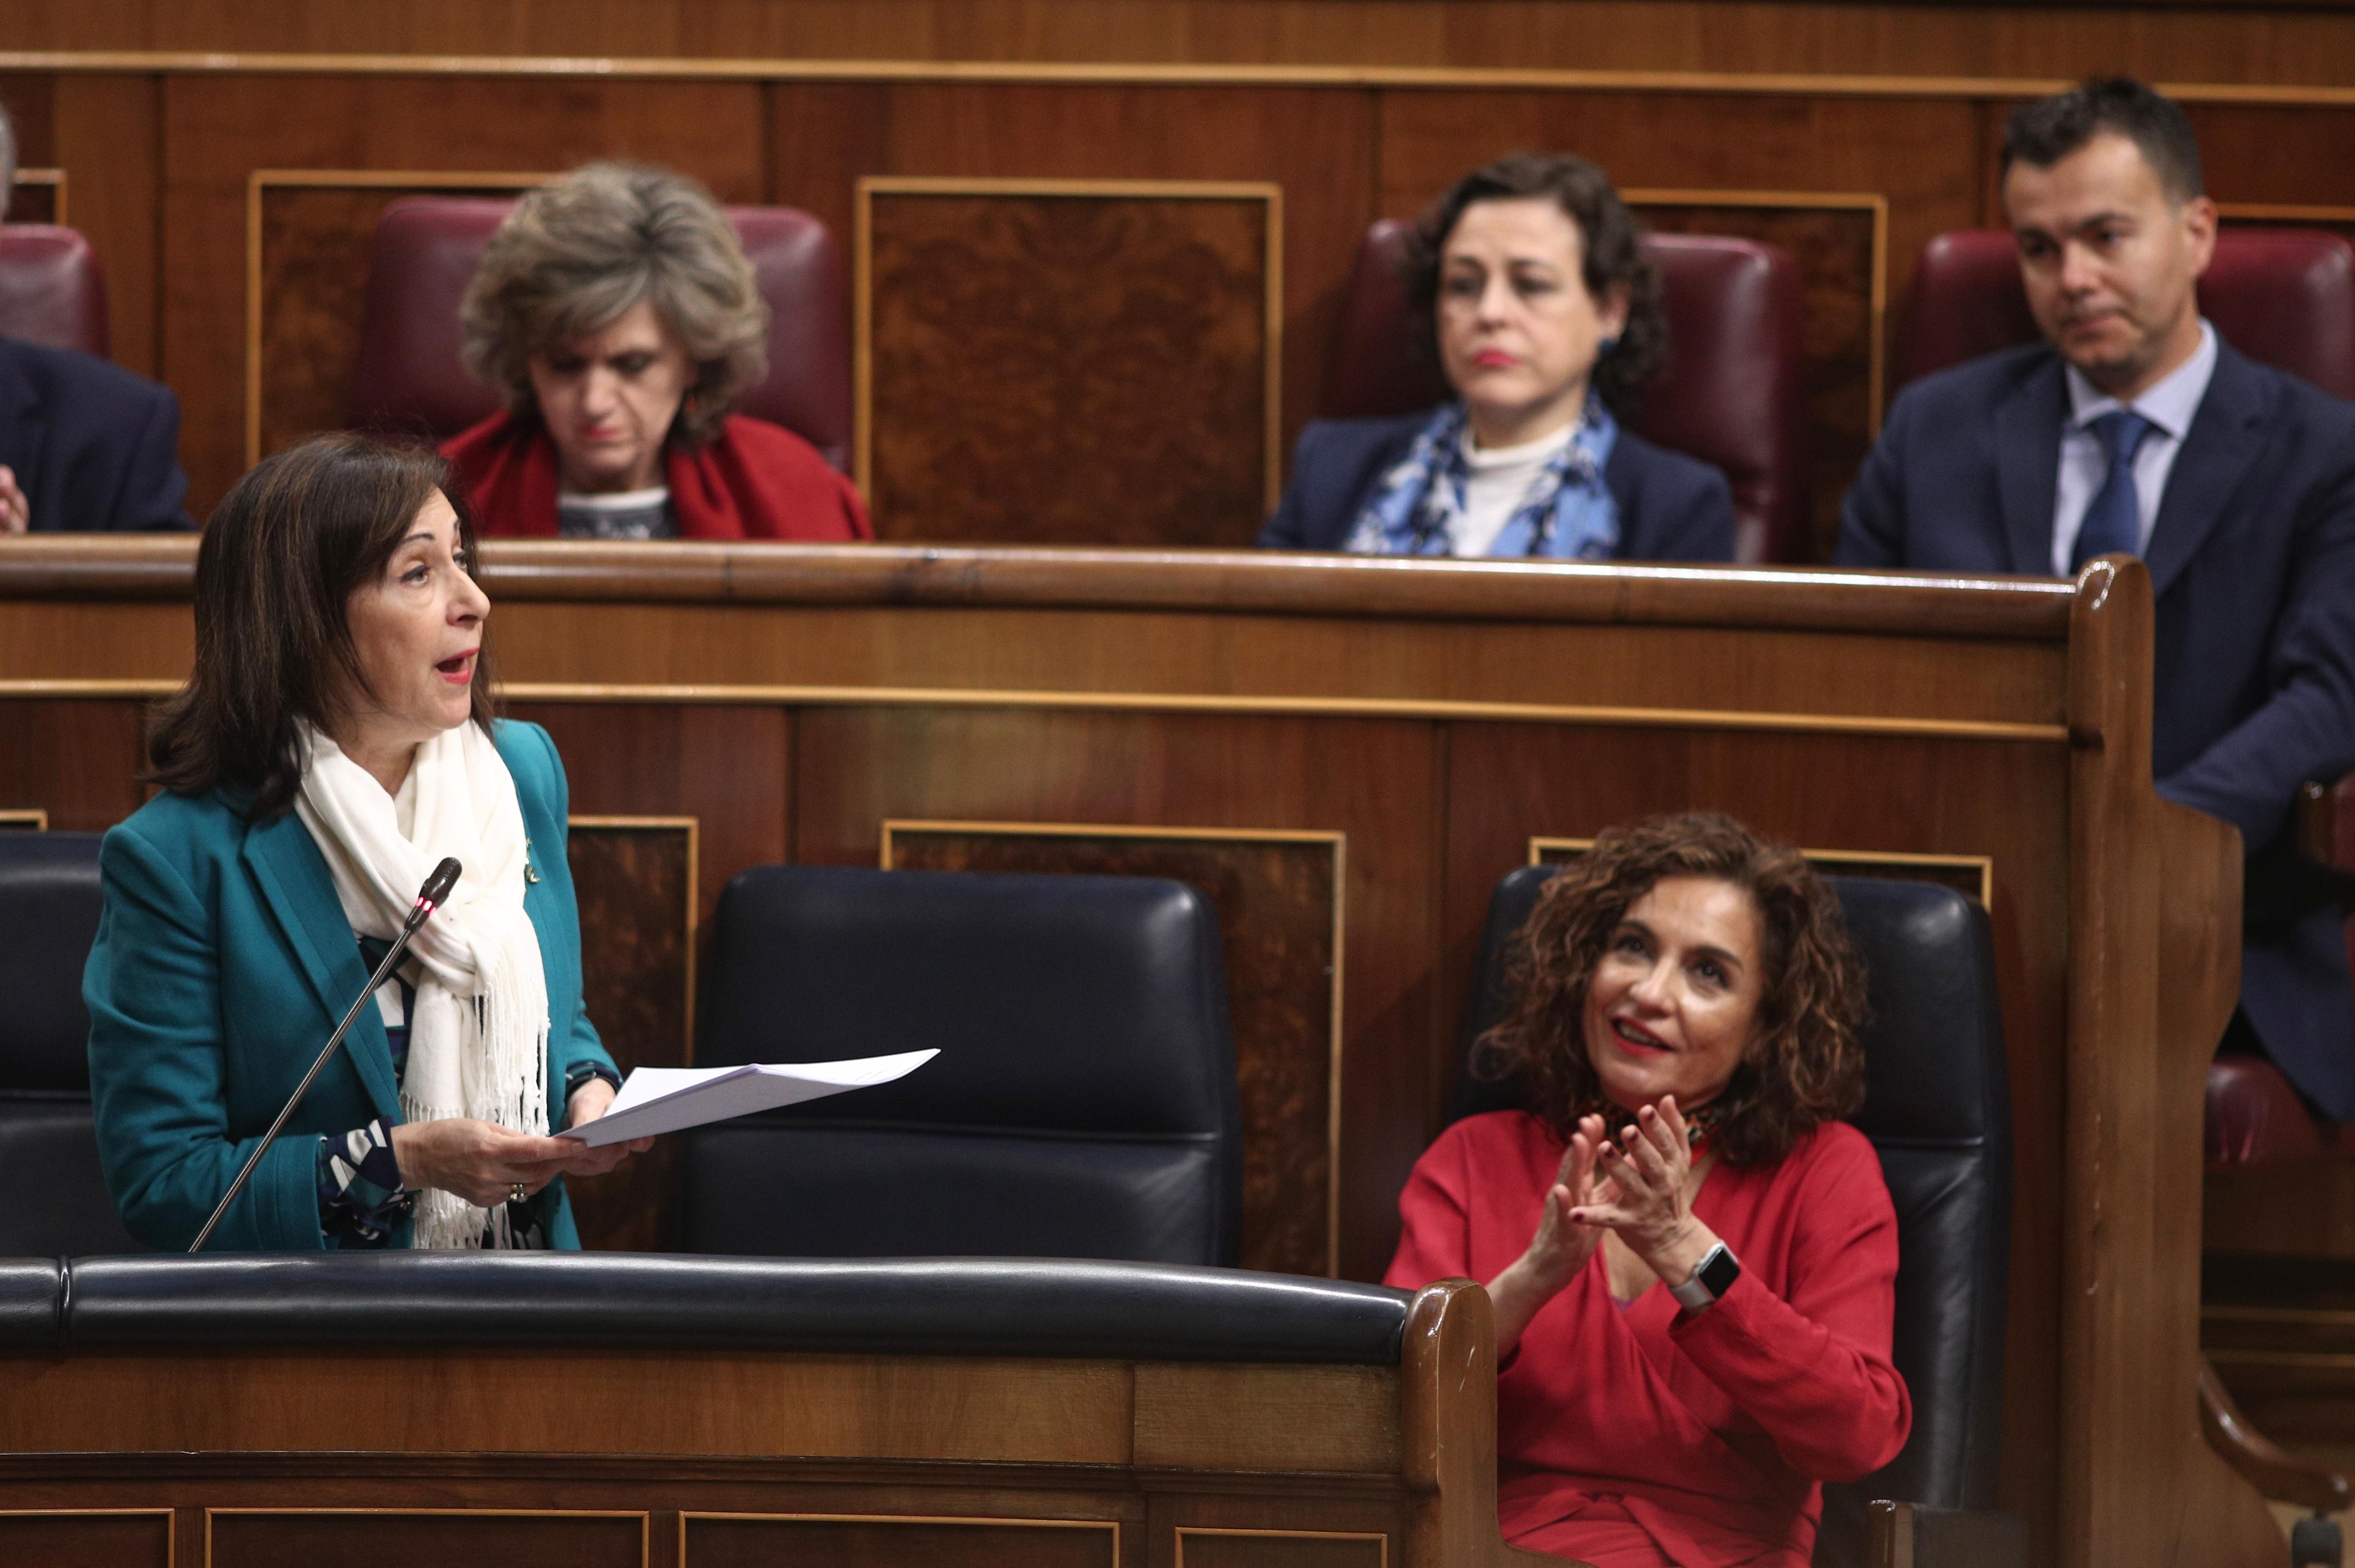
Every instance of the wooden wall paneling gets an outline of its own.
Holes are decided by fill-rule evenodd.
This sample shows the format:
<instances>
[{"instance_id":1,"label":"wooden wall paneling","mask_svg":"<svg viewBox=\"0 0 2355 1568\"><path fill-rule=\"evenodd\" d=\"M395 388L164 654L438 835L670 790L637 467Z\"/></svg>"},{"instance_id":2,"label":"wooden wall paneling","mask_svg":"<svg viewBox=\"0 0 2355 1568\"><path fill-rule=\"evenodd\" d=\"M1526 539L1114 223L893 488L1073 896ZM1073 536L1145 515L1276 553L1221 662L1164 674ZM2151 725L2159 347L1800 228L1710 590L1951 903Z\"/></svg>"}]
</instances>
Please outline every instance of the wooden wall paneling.
<instances>
[{"instance_id":1,"label":"wooden wall paneling","mask_svg":"<svg viewBox=\"0 0 2355 1568\"><path fill-rule=\"evenodd\" d=\"M650 1520L644 1512L506 1511L449 1509L408 1510L331 1508L207 1509L204 1543L206 1568L293 1568L299 1564L361 1558L414 1562L496 1562L513 1568L647 1568Z\"/></svg>"},{"instance_id":2,"label":"wooden wall paneling","mask_svg":"<svg viewBox=\"0 0 2355 1568\"><path fill-rule=\"evenodd\" d=\"M160 78L140 74L60 75L55 89L56 161L60 167L57 220L83 233L105 269L112 360L153 379L159 370L160 277L165 249L158 223L162 166Z\"/></svg>"},{"instance_id":3,"label":"wooden wall paneling","mask_svg":"<svg viewBox=\"0 0 2355 1568\"><path fill-rule=\"evenodd\" d=\"M1338 1272L1347 1278L1377 1278L1394 1244L1395 1194L1429 1135L1435 1108L1427 1103L1433 1022L1422 959L1436 935L1432 926L1430 829L1436 809L1433 728L1413 721L832 706L797 715L795 863L873 865L886 819L1061 822L1345 833L1349 843L1345 914L1350 937L1344 975Z\"/></svg>"},{"instance_id":4,"label":"wooden wall paneling","mask_svg":"<svg viewBox=\"0 0 2355 1568\"><path fill-rule=\"evenodd\" d=\"M1854 852L1917 851L1992 862L1992 916L2013 1102L2016 1177L2001 1493L2005 1506L2027 1513L2041 1534L2056 1516L2059 1220L2048 1196L2059 1176L2069 911L2055 868L2066 853L2068 823L2058 810L2023 810L2021 802L2055 803L2065 797L2068 749L2057 744L1744 736L1695 729L1642 732L1460 724L1449 726L1451 777L1481 784L1450 791L1441 978L1445 1017L1460 1020L1490 891L1502 874L1527 862L1532 837L1591 840L1600 827L1666 810L1734 810L1758 831L1786 842L1838 845Z\"/></svg>"},{"instance_id":5,"label":"wooden wall paneling","mask_svg":"<svg viewBox=\"0 0 2355 1568\"><path fill-rule=\"evenodd\" d=\"M318 432L345 428L350 419L359 336L374 232L387 206L410 195L507 195L548 182L554 174L523 172L467 174L428 171L256 169L249 175L243 459L248 465Z\"/></svg>"},{"instance_id":6,"label":"wooden wall paneling","mask_svg":"<svg viewBox=\"0 0 2355 1568\"><path fill-rule=\"evenodd\" d=\"M2208 194L2221 204L2344 206L2352 195L2345 174L2355 155L2355 103L2296 107L2233 103L2193 103L2186 108L2200 143L2202 171Z\"/></svg>"},{"instance_id":7,"label":"wooden wall paneling","mask_svg":"<svg viewBox=\"0 0 2355 1568\"><path fill-rule=\"evenodd\" d=\"M1344 956L1345 840L1339 834L1061 824L887 821L883 823L883 868L1163 876L1193 885L1210 901L1220 923L1244 1130L1241 1266L1293 1274L1332 1274L1336 1267Z\"/></svg>"},{"instance_id":8,"label":"wooden wall paneling","mask_svg":"<svg viewBox=\"0 0 2355 1568\"><path fill-rule=\"evenodd\" d=\"M1264 182L975 180L879 177L860 181L854 249L858 473L881 538L951 541L1248 546L1277 497L1283 290L1283 188Z\"/></svg>"},{"instance_id":9,"label":"wooden wall paneling","mask_svg":"<svg viewBox=\"0 0 2355 1568\"><path fill-rule=\"evenodd\" d=\"M1175 1532L1174 1568L1387 1568L1391 1561L1389 1535L1383 1533L1324 1531L1282 1531L1179 1527Z\"/></svg>"},{"instance_id":10,"label":"wooden wall paneling","mask_svg":"<svg viewBox=\"0 0 2355 1568\"><path fill-rule=\"evenodd\" d=\"M1373 217L1374 123L1372 94L1343 87L1037 83L1016 85L904 82L879 86L783 83L772 90L777 200L828 215L842 210L849 185L863 176L1264 182L1283 190L1283 458L1315 408L1340 297L1356 244Z\"/></svg>"},{"instance_id":11,"label":"wooden wall paneling","mask_svg":"<svg viewBox=\"0 0 2355 1568\"><path fill-rule=\"evenodd\" d=\"M163 372L183 397L182 457L191 482L190 510L202 518L243 468L245 300L250 261L245 195L256 169L431 170L457 174L562 170L594 157L628 156L657 161L704 179L724 201L759 201L764 194L760 90L753 84L363 75L170 77L163 81L164 229L171 238L164 286Z\"/></svg>"},{"instance_id":12,"label":"wooden wall paneling","mask_svg":"<svg viewBox=\"0 0 2355 1568\"><path fill-rule=\"evenodd\" d=\"M743 1515L687 1512L680 1518L679 1559L686 1568L760 1568L783 1561L820 1562L843 1568L892 1568L910 1563L948 1563L985 1568L1122 1568L1121 1531L1119 1521L1041 1519L890 1517L811 1514Z\"/></svg>"},{"instance_id":13,"label":"wooden wall paneling","mask_svg":"<svg viewBox=\"0 0 2355 1568\"><path fill-rule=\"evenodd\" d=\"M1338 6L1329 0L659 0L629 7L550 10L525 0L326 9L295 0L191 0L160 8L138 0L92 0L85 5L29 8L8 39L18 49L385 52L418 57L590 57L841 61L1226 63L1247 69L1285 64L1349 68L1611 70L2071 79L2101 69L2171 81L2355 83L2347 7L2325 0L2147 0L2142 5L1886 4L1862 20L1855 5L1821 0L1554 0L1540 8L1512 0L1399 0Z\"/></svg>"},{"instance_id":14,"label":"wooden wall paneling","mask_svg":"<svg viewBox=\"0 0 2355 1568\"><path fill-rule=\"evenodd\" d=\"M1386 90L1380 93L1379 210L1391 216L1413 214L1465 171L1492 157L1523 146L1576 151L1599 162L1623 189L1742 194L1707 198L1720 210L1664 212L1662 227L1751 233L1793 249L1805 270L1809 302L1808 344L1818 542L1836 524L1837 508L1878 420L1870 372L1876 342L1888 338L1868 313L1902 315L1910 296L1912 260L1935 233L1976 225L1981 199L1976 108L1967 99L1849 99L1815 95L1625 94L1604 91L1513 92ZM1864 207L1756 205L1793 188L1883 200L1887 219L1872 264L1878 284L1859 275Z\"/></svg>"},{"instance_id":15,"label":"wooden wall paneling","mask_svg":"<svg viewBox=\"0 0 2355 1568\"><path fill-rule=\"evenodd\" d=\"M48 825L48 811L38 809L0 810L0 830L15 831L47 832Z\"/></svg>"},{"instance_id":16,"label":"wooden wall paneling","mask_svg":"<svg viewBox=\"0 0 2355 1568\"><path fill-rule=\"evenodd\" d=\"M691 1065L698 900L698 823L695 818L573 816L568 848L581 927L584 1001L589 1016L624 1076L640 1065L679 1066ZM675 1140L663 1139L604 1176L575 1181L569 1185L583 1245L592 1250L676 1251L678 1177Z\"/></svg>"},{"instance_id":17,"label":"wooden wall paneling","mask_svg":"<svg viewBox=\"0 0 2355 1568\"><path fill-rule=\"evenodd\" d=\"M13 223L69 225L68 182L64 171L55 168L18 168L10 189L6 220Z\"/></svg>"},{"instance_id":18,"label":"wooden wall paneling","mask_svg":"<svg viewBox=\"0 0 2355 1568\"><path fill-rule=\"evenodd\" d=\"M1989 907L1992 904L1994 879L1993 859L1985 855L1954 855L1902 852L1882 852L1803 847L1801 853L1818 873L1828 875L1934 882ZM1593 840L1534 836L1529 841L1529 864L1568 863L1592 848Z\"/></svg>"},{"instance_id":19,"label":"wooden wall paneling","mask_svg":"<svg viewBox=\"0 0 2355 1568\"><path fill-rule=\"evenodd\" d=\"M100 831L112 826L144 804L147 792L133 777L144 767L144 704L137 700L0 699L0 806L46 810L49 828L64 831Z\"/></svg>"},{"instance_id":20,"label":"wooden wall paneling","mask_svg":"<svg viewBox=\"0 0 2355 1568\"><path fill-rule=\"evenodd\" d=\"M99 1509L0 1510L0 1560L54 1568L175 1568L175 1515L171 1509Z\"/></svg>"}]
</instances>

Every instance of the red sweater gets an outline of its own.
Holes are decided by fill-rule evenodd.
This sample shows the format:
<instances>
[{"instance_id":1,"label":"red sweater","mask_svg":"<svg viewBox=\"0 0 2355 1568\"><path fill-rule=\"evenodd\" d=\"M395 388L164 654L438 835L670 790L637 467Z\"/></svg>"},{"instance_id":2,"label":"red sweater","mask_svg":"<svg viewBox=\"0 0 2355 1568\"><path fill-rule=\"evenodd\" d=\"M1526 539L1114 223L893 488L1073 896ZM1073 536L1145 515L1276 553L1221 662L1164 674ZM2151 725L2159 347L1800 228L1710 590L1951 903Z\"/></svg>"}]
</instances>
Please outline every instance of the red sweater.
<instances>
[{"instance_id":1,"label":"red sweater","mask_svg":"<svg viewBox=\"0 0 2355 1568\"><path fill-rule=\"evenodd\" d=\"M1820 1481L1859 1478L1894 1458L1911 1428L1910 1397L1890 1358L1898 1249L1895 1216L1874 1149L1855 1128L1836 1122L1817 1128L1775 1166L1712 1168L1695 1200L1694 1213L1732 1250L1743 1271L1725 1298L1690 1316L1657 1283L1623 1309L1613 1301L1601 1249L1569 1287L1540 1309L1498 1375L1499 1524L1512 1544L1616 1568L1807 1568L1821 1508ZM1540 1118L1512 1110L1456 1122L1420 1159L1400 1200L1404 1232L1385 1283L1412 1289L1449 1277L1489 1281L1526 1250L1564 1147Z\"/></svg>"},{"instance_id":2,"label":"red sweater","mask_svg":"<svg viewBox=\"0 0 2355 1568\"><path fill-rule=\"evenodd\" d=\"M765 421L731 414L716 439L698 449L670 442L666 451L666 479L682 537L691 539L768 539L835 542L872 538L868 515L854 486L797 435ZM484 535L555 537L559 533L556 447L537 418L520 420L504 411L453 438L441 448L468 491Z\"/></svg>"}]
</instances>

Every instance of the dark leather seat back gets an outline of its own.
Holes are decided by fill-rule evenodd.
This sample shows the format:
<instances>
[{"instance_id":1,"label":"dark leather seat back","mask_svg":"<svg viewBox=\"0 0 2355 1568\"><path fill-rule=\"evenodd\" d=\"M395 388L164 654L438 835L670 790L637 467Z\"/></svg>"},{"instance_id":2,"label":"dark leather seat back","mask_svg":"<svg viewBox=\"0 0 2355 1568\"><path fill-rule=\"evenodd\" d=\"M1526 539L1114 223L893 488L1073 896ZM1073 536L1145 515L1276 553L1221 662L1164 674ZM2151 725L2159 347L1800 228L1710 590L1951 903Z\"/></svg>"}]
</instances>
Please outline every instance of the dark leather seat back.
<instances>
[{"instance_id":1,"label":"dark leather seat back","mask_svg":"<svg viewBox=\"0 0 2355 1568\"><path fill-rule=\"evenodd\" d=\"M1901 1255L1892 1357L1913 1398L1913 1431L1897 1460L1862 1481L1825 1487L1825 1514L1815 1561L1845 1566L1865 1562L1867 1502L1881 1498L1952 1508L1993 1508L2001 1423L2011 1178L2008 1086L1991 938L1985 910L1947 888L1916 881L1828 877L1870 971L1870 1013L1864 1033L1867 1103L1854 1120L1878 1150L1899 1221ZM1466 1049L1503 1013L1502 957L1558 866L1532 866L1509 873L1493 893L1464 1032ZM1512 1086L1479 1080L1467 1071L1459 1084L1455 1118L1518 1105Z\"/></svg>"},{"instance_id":2,"label":"dark leather seat back","mask_svg":"<svg viewBox=\"0 0 2355 1568\"><path fill-rule=\"evenodd\" d=\"M103 270L87 240L74 229L48 225L11 223L0 227L0 335L106 358L112 351Z\"/></svg>"},{"instance_id":3,"label":"dark leather seat back","mask_svg":"<svg viewBox=\"0 0 2355 1568\"><path fill-rule=\"evenodd\" d=\"M688 1251L847 1257L948 1253L1228 1265L1240 1252L1241 1140L1235 1065L1215 912L1185 884L1146 878L925 873L774 866L741 873L722 893L698 1034L698 1065L826 1060L939 1047L942 1054L898 1083L686 1134L686 1242Z\"/></svg>"},{"instance_id":4,"label":"dark leather seat back","mask_svg":"<svg viewBox=\"0 0 2355 1568\"><path fill-rule=\"evenodd\" d=\"M2220 231L2211 264L2199 283L2199 305L2226 341L2252 358L2294 374L2338 397L2355 398L2355 249L2342 237L2319 230L2234 228ZM1912 311L1898 364L1900 384L1979 355L2037 340L2040 335L2021 285L2016 243L2009 230L1971 230L1941 234L1925 248L1915 270Z\"/></svg>"},{"instance_id":5,"label":"dark leather seat back","mask_svg":"<svg viewBox=\"0 0 2355 1568\"><path fill-rule=\"evenodd\" d=\"M90 1024L80 994L81 974L99 924L101 904L98 833L0 832L0 1255L62 1255L144 1251L123 1228L104 1183L90 1102L87 1050Z\"/></svg>"},{"instance_id":6,"label":"dark leather seat back","mask_svg":"<svg viewBox=\"0 0 2355 1568\"><path fill-rule=\"evenodd\" d=\"M500 199L414 196L389 205L375 233L355 372L353 421L360 429L444 440L496 412L503 404L497 390L468 376L460 361L459 304L488 240L515 203ZM851 397L847 305L839 250L825 224L808 213L783 207L727 207L754 269L759 287L771 310L767 379L741 398L734 411L783 426L811 442L837 469L847 470L850 459Z\"/></svg>"},{"instance_id":7,"label":"dark leather seat back","mask_svg":"<svg viewBox=\"0 0 2355 1568\"><path fill-rule=\"evenodd\" d=\"M1710 462L1725 473L1732 490L1740 561L1805 560L1810 523L1801 278L1795 260L1776 248L1732 238L1661 234L1647 238L1646 249L1661 269L1670 344L1668 366L1647 391L1633 428L1646 439ZM1432 407L1452 395L1439 366L1416 347L1400 271L1410 224L1389 218L1374 225L1359 247L1342 311L1320 412L1327 418L1401 416Z\"/></svg>"}]
</instances>

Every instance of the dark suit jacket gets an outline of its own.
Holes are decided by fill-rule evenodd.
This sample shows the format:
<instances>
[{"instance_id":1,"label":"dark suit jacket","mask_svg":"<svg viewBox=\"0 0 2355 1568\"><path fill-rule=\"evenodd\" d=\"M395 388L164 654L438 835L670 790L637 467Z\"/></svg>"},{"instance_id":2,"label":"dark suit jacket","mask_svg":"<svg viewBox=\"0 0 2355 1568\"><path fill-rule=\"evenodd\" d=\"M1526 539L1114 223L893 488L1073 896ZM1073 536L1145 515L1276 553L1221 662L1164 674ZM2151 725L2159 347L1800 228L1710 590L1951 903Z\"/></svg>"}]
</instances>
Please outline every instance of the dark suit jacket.
<instances>
[{"instance_id":1,"label":"dark suit jacket","mask_svg":"<svg viewBox=\"0 0 2355 1568\"><path fill-rule=\"evenodd\" d=\"M2262 1044L2295 1083L2334 1118L2355 1120L2355 1003L2341 908L2326 880L2300 863L2285 832L2297 785L2335 779L2355 766L2355 407L2222 345L2212 378L2170 472L2146 557L2156 600L2153 764L2162 796L2234 823L2249 852L2242 1003ZM2061 360L2042 344L1992 355L1926 378L1902 393L1845 505L1838 560L1843 565L2049 575L2060 440L2069 404Z\"/></svg>"},{"instance_id":2,"label":"dark suit jacket","mask_svg":"<svg viewBox=\"0 0 2355 1568\"><path fill-rule=\"evenodd\" d=\"M10 467L28 503L32 531L187 530L196 526L182 506L187 486L176 452L180 412L173 392L99 358L0 336L0 463Z\"/></svg>"},{"instance_id":3,"label":"dark suit jacket","mask_svg":"<svg viewBox=\"0 0 2355 1568\"><path fill-rule=\"evenodd\" d=\"M1644 440L1622 426L1603 471L1604 482L1617 502L1621 535L1614 559L1729 563L1734 553L1734 524L1729 484L1712 466ZM1296 448L1291 482L1258 542L1263 547L1331 551L1344 546L1354 521L1382 475L1404 457L1431 416L1428 411L1401 418L1318 420L1305 428Z\"/></svg>"}]
</instances>

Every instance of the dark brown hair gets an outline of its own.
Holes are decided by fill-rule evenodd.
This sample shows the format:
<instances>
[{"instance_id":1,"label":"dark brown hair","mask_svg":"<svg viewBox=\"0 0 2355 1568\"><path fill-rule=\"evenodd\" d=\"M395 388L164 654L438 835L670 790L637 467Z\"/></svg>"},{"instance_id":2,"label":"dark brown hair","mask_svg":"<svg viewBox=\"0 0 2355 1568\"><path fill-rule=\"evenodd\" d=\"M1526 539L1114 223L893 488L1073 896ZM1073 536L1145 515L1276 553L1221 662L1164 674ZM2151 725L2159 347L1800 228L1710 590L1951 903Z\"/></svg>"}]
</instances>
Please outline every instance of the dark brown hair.
<instances>
[{"instance_id":1,"label":"dark brown hair","mask_svg":"<svg viewBox=\"0 0 2355 1568\"><path fill-rule=\"evenodd\" d=\"M431 450L346 433L319 437L267 459L241 478L210 515L197 555L194 605L196 657L189 681L165 705L149 744L150 770L142 780L189 796L224 789L247 798L242 808L252 821L270 821L291 809L304 772L298 720L327 728L339 693L367 689L346 618L350 596L379 572L437 490L451 502L470 571L474 559L474 522L442 459ZM476 663L472 696L474 721L487 725L493 715L487 645Z\"/></svg>"},{"instance_id":2,"label":"dark brown hair","mask_svg":"<svg viewBox=\"0 0 2355 1568\"><path fill-rule=\"evenodd\" d=\"M1512 1010L1483 1040L1474 1068L1484 1076L1517 1078L1529 1107L1567 1139L1579 1115L1601 1101L1600 1086L1584 1041L1583 1014L1590 979L1627 910L1664 877L1697 875L1732 884L1749 893L1759 918L1764 977L1755 1044L1717 1100L1716 1144L1729 1161L1744 1165L1779 1160L1817 1125L1851 1114L1863 1101L1863 1062L1857 1036L1865 998L1863 969L1834 895L1796 849L1765 843L1727 816L1697 813L1653 818L1604 831L1591 851L1550 882L1508 958Z\"/></svg>"},{"instance_id":3,"label":"dark brown hair","mask_svg":"<svg viewBox=\"0 0 2355 1568\"><path fill-rule=\"evenodd\" d=\"M1431 207L1410 232L1401 277L1419 344L1436 359L1436 311L1445 243L1468 207L1486 200L1550 198L1580 230L1584 287L1599 306L1616 289L1625 289L1628 303L1627 321L1614 346L1598 357L1591 376L1592 387L1616 418L1632 418L1639 404L1642 391L1666 361L1668 332L1661 302L1661 274L1643 249L1643 229L1600 166L1574 154L1521 152L1503 157L1463 177Z\"/></svg>"},{"instance_id":4,"label":"dark brown hair","mask_svg":"<svg viewBox=\"0 0 2355 1568\"><path fill-rule=\"evenodd\" d=\"M2105 131L2132 139L2159 180L2170 202L2179 206L2203 194L2201 163L2196 135L2183 110L2170 99L2132 78L2092 79L2072 90L2018 107L2008 116L1999 172L2007 173L2016 161L2044 169L2079 150Z\"/></svg>"}]
</instances>

